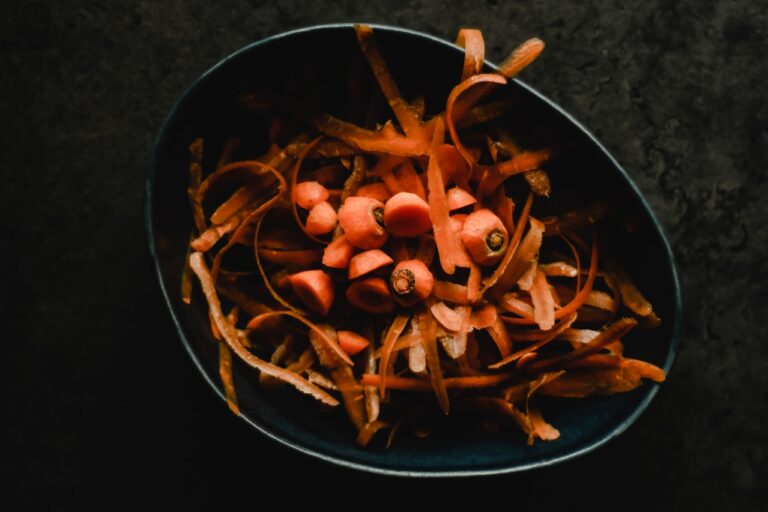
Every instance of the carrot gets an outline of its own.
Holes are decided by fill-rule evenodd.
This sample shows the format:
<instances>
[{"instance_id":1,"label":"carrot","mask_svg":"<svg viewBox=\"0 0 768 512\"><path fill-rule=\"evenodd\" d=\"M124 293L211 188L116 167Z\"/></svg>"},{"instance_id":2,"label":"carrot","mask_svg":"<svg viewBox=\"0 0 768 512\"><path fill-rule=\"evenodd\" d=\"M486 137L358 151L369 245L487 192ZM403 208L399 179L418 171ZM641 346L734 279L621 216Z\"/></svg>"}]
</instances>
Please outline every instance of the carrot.
<instances>
[{"instance_id":1,"label":"carrot","mask_svg":"<svg viewBox=\"0 0 768 512\"><path fill-rule=\"evenodd\" d=\"M341 330L337 332L339 345L349 356L353 356L359 353L367 347L369 346L369 341L364 337L352 331Z\"/></svg>"},{"instance_id":2,"label":"carrot","mask_svg":"<svg viewBox=\"0 0 768 512\"><path fill-rule=\"evenodd\" d=\"M212 278L206 266L202 252L194 252L190 257L191 266L200 281L214 321L230 348L246 363L262 372L292 385L299 391L310 395L328 405L335 406L340 402L323 390L294 373L262 360L248 351L239 340L235 327L224 317ZM273 313L265 313L254 318L260 318L266 315L274 315L274 313L289 314L291 312L275 312Z\"/></svg>"},{"instance_id":3,"label":"carrot","mask_svg":"<svg viewBox=\"0 0 768 512\"><path fill-rule=\"evenodd\" d=\"M457 304L469 304L468 295L468 289L466 286L446 281L435 280L433 287L433 294L435 298Z\"/></svg>"},{"instance_id":4,"label":"carrot","mask_svg":"<svg viewBox=\"0 0 768 512\"><path fill-rule=\"evenodd\" d=\"M545 227L544 236L550 236L572 231L586 227L594 224L607 215L610 211L608 206L602 203L598 203L588 207L571 211L560 215L543 218L542 221Z\"/></svg>"},{"instance_id":5,"label":"carrot","mask_svg":"<svg viewBox=\"0 0 768 512\"><path fill-rule=\"evenodd\" d=\"M404 330L410 319L408 315L401 314L395 317L386 334L382 343L382 353L379 368L379 382L374 384L369 382L367 384L364 379L362 381L363 385L371 385L379 387L379 392L381 397L385 396L386 387L388 374L391 372L390 360L393 348L398 338Z\"/></svg>"},{"instance_id":6,"label":"carrot","mask_svg":"<svg viewBox=\"0 0 768 512\"><path fill-rule=\"evenodd\" d=\"M434 278L432 274L424 263L417 259L410 259L398 263L395 267L390 276L390 283L394 297L400 303L407 306L412 305L427 298L431 294L434 284Z\"/></svg>"},{"instance_id":7,"label":"carrot","mask_svg":"<svg viewBox=\"0 0 768 512\"><path fill-rule=\"evenodd\" d=\"M407 135L415 136L419 133L420 122L401 95L395 83L375 41L372 28L365 25L355 25L354 29L361 49L369 63L379 85L398 121Z\"/></svg>"},{"instance_id":8,"label":"carrot","mask_svg":"<svg viewBox=\"0 0 768 512\"><path fill-rule=\"evenodd\" d=\"M536 270L534 276L532 288L530 290L534 311L534 319L538 325L543 330L547 330L551 329L555 321L555 305L550 285L549 285L543 272Z\"/></svg>"},{"instance_id":9,"label":"carrot","mask_svg":"<svg viewBox=\"0 0 768 512\"><path fill-rule=\"evenodd\" d=\"M349 197L342 205L338 213L338 219L348 242L357 248L366 250L380 248L387 240L389 234L384 227L384 204L374 199L358 197Z\"/></svg>"},{"instance_id":10,"label":"carrot","mask_svg":"<svg viewBox=\"0 0 768 512\"><path fill-rule=\"evenodd\" d=\"M447 191L447 198L449 211L454 211L474 204L478 201L471 194L462 188L457 186L452 188Z\"/></svg>"},{"instance_id":11,"label":"carrot","mask_svg":"<svg viewBox=\"0 0 768 512\"><path fill-rule=\"evenodd\" d=\"M448 222L448 228L451 234L456 251L452 254L454 263L457 267L470 268L474 265L473 259L467 250L462 239L462 231L467 215L463 214L454 214L449 217Z\"/></svg>"},{"instance_id":12,"label":"carrot","mask_svg":"<svg viewBox=\"0 0 768 512\"><path fill-rule=\"evenodd\" d=\"M321 270L308 270L292 275L290 279L290 283L294 293L313 311L323 316L327 315L333 303L335 295L335 289L330 277L326 273Z\"/></svg>"},{"instance_id":13,"label":"carrot","mask_svg":"<svg viewBox=\"0 0 768 512\"><path fill-rule=\"evenodd\" d=\"M462 228L462 241L475 262L481 265L488 266L498 262L503 256L507 248L508 234L505 226L494 213L487 209L481 209L473 212L467 216Z\"/></svg>"},{"instance_id":14,"label":"carrot","mask_svg":"<svg viewBox=\"0 0 768 512\"><path fill-rule=\"evenodd\" d=\"M497 316L496 321L490 326L485 329L492 339L497 347L502 358L506 358L510 353L512 349L512 343L509 337L508 331L504 325L500 316Z\"/></svg>"},{"instance_id":15,"label":"carrot","mask_svg":"<svg viewBox=\"0 0 768 512\"><path fill-rule=\"evenodd\" d=\"M371 183L359 187L356 192L355 195L359 197L366 197L374 199L380 202L385 203L392 195L384 183Z\"/></svg>"},{"instance_id":16,"label":"carrot","mask_svg":"<svg viewBox=\"0 0 768 512\"><path fill-rule=\"evenodd\" d=\"M384 211L384 224L392 236L401 237L415 237L427 232L432 228L429 206L423 199L416 194L408 192L399 192L390 198L386 203Z\"/></svg>"},{"instance_id":17,"label":"carrot","mask_svg":"<svg viewBox=\"0 0 768 512\"><path fill-rule=\"evenodd\" d=\"M444 384L447 389L475 389L493 387L510 380L514 377L514 373L503 373L499 374L494 374L460 377L449 377L444 379ZM390 375L386 377L386 384L388 388L398 390L431 392L433 389L429 382L419 379L399 377ZM373 386L380 385L382 379L381 375L367 374L363 374L360 382L364 385L368 385Z\"/></svg>"},{"instance_id":18,"label":"carrot","mask_svg":"<svg viewBox=\"0 0 768 512\"><path fill-rule=\"evenodd\" d=\"M651 324L658 325L660 321L654 312L651 304L641 293L627 272L622 269L613 259L608 259L607 264L611 277L616 284L621 296L623 303L635 314L644 319L649 319Z\"/></svg>"},{"instance_id":19,"label":"carrot","mask_svg":"<svg viewBox=\"0 0 768 512\"><path fill-rule=\"evenodd\" d=\"M345 181L343 189L341 192L340 198L343 203L349 196L355 195L365 176L367 169L367 165L365 160L361 155L357 155L354 157L352 171Z\"/></svg>"},{"instance_id":20,"label":"carrot","mask_svg":"<svg viewBox=\"0 0 768 512\"><path fill-rule=\"evenodd\" d=\"M522 275L537 255L540 249L542 242L543 225L533 217L529 217L530 228L525 237L516 249L512 258L507 264L495 285L492 293L497 296L509 289Z\"/></svg>"},{"instance_id":21,"label":"carrot","mask_svg":"<svg viewBox=\"0 0 768 512\"><path fill-rule=\"evenodd\" d=\"M497 308L490 304L485 304L476 310L471 312L470 323L472 328L480 330L488 328L496 322L498 315Z\"/></svg>"},{"instance_id":22,"label":"carrot","mask_svg":"<svg viewBox=\"0 0 768 512\"><path fill-rule=\"evenodd\" d=\"M264 248L257 248L258 255L265 260L274 263L286 265L291 264L291 265L308 266L320 262L324 253L319 249L307 249L283 250Z\"/></svg>"},{"instance_id":23,"label":"carrot","mask_svg":"<svg viewBox=\"0 0 768 512\"><path fill-rule=\"evenodd\" d=\"M432 387L436 395L439 405L445 415L449 414L449 400L446 387L445 386L443 372L440 361L437 347L436 334L436 325L433 316L426 311L418 316L418 323L422 338L422 344L424 348L426 361Z\"/></svg>"},{"instance_id":24,"label":"carrot","mask_svg":"<svg viewBox=\"0 0 768 512\"><path fill-rule=\"evenodd\" d=\"M430 158L427 172L428 180L430 217L433 227L434 235L441 266L447 274L453 274L455 270L454 254L458 252L454 238L451 234L448 227L449 209L439 162L433 153ZM444 133L442 120L438 118L432 142L433 152L443 141Z\"/></svg>"},{"instance_id":25,"label":"carrot","mask_svg":"<svg viewBox=\"0 0 768 512\"><path fill-rule=\"evenodd\" d=\"M477 29L460 29L457 36L456 44L465 49L464 64L461 77L461 82L474 75L479 73L482 69L484 61L485 47L482 32Z\"/></svg>"},{"instance_id":26,"label":"carrot","mask_svg":"<svg viewBox=\"0 0 768 512\"><path fill-rule=\"evenodd\" d=\"M449 144L441 144L433 154L438 160L442 172L443 180L446 185L452 182L458 186L466 189L470 188L469 181L472 175L472 170L456 146Z\"/></svg>"},{"instance_id":27,"label":"carrot","mask_svg":"<svg viewBox=\"0 0 768 512\"><path fill-rule=\"evenodd\" d=\"M234 385L232 370L232 352L226 343L219 343L219 372L225 392L227 404L231 411L236 415L240 416L240 411Z\"/></svg>"},{"instance_id":28,"label":"carrot","mask_svg":"<svg viewBox=\"0 0 768 512\"><path fill-rule=\"evenodd\" d=\"M316 205L328 200L329 194L328 189L316 181L307 181L296 184L294 188L295 202L302 208L306 210L311 210Z\"/></svg>"},{"instance_id":29,"label":"carrot","mask_svg":"<svg viewBox=\"0 0 768 512\"><path fill-rule=\"evenodd\" d=\"M355 250L354 246L347 240L346 236L342 235L326 246L323 252L322 259L322 264L328 268L339 269L343 269L348 267Z\"/></svg>"},{"instance_id":30,"label":"carrot","mask_svg":"<svg viewBox=\"0 0 768 512\"><path fill-rule=\"evenodd\" d=\"M390 194L394 195L403 192L407 192L415 194L421 199L425 199L426 197L424 186L419 176L409 161L407 160L395 167L390 171L383 173L382 179Z\"/></svg>"},{"instance_id":31,"label":"carrot","mask_svg":"<svg viewBox=\"0 0 768 512\"><path fill-rule=\"evenodd\" d=\"M467 149L463 145L459 139L455 125L454 108L457 99L467 90L479 84L489 83L500 84L505 84L507 80L503 77L495 74L478 74L468 78L452 89L447 99L445 113L445 123L452 140L454 144L471 168L475 164L475 160Z\"/></svg>"},{"instance_id":32,"label":"carrot","mask_svg":"<svg viewBox=\"0 0 768 512\"><path fill-rule=\"evenodd\" d=\"M524 228L528 220L529 215L533 202L533 194L529 193L512 237L508 244L508 248L501 261L490 277L483 281L483 292L491 288L497 284L499 280L506 271L513 257L517 251L518 245L521 240Z\"/></svg>"},{"instance_id":33,"label":"carrot","mask_svg":"<svg viewBox=\"0 0 768 512\"><path fill-rule=\"evenodd\" d=\"M528 319L533 320L534 316L534 312L532 304L517 297L516 292L510 292L503 295L497 302L497 303L502 310L515 314Z\"/></svg>"},{"instance_id":34,"label":"carrot","mask_svg":"<svg viewBox=\"0 0 768 512\"><path fill-rule=\"evenodd\" d=\"M449 307L443 302L436 302L430 306L430 310L435 319L439 322L441 326L450 331L455 333L461 330L463 326L463 318L455 311Z\"/></svg>"},{"instance_id":35,"label":"carrot","mask_svg":"<svg viewBox=\"0 0 768 512\"><path fill-rule=\"evenodd\" d=\"M541 338L534 343L516 352L505 357L496 363L489 365L489 369L498 369L512 362L514 362L531 353L554 340L570 327L576 319L576 315L571 315L556 326L549 330L541 333Z\"/></svg>"},{"instance_id":36,"label":"carrot","mask_svg":"<svg viewBox=\"0 0 768 512\"><path fill-rule=\"evenodd\" d=\"M320 202L311 209L307 218L305 226L306 232L312 235L323 235L329 233L335 228L338 219L336 211L328 202Z\"/></svg>"},{"instance_id":37,"label":"carrot","mask_svg":"<svg viewBox=\"0 0 768 512\"><path fill-rule=\"evenodd\" d=\"M394 308L394 302L384 279L376 277L369 277L352 282L346 290L346 297L350 304L364 311L371 313L390 313Z\"/></svg>"},{"instance_id":38,"label":"carrot","mask_svg":"<svg viewBox=\"0 0 768 512\"><path fill-rule=\"evenodd\" d=\"M359 253L352 257L349 263L348 278L351 280L374 271L388 265L392 264L393 260L389 255L378 249L373 249Z\"/></svg>"}]
</instances>

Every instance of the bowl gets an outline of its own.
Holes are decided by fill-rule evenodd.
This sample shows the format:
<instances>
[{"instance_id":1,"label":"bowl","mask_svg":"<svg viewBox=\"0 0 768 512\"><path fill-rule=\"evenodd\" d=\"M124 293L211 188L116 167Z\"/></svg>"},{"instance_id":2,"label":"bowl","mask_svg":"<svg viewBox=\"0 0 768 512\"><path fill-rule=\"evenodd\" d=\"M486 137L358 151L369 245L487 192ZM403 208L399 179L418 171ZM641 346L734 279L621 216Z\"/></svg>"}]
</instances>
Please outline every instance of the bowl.
<instances>
[{"instance_id":1,"label":"bowl","mask_svg":"<svg viewBox=\"0 0 768 512\"><path fill-rule=\"evenodd\" d=\"M150 249L162 292L182 341L199 370L219 396L224 397L218 374L218 349L210 333L206 306L201 299L189 305L182 303L179 285L193 225L186 195L188 146L195 137L204 136L206 144L219 145L229 136L254 130L249 117L236 107L235 96L258 84L261 92L313 95L328 112L342 114L347 66L362 63L352 24L335 24L310 27L277 35L244 47L211 68L187 90L169 114L157 140L146 185L146 223ZM512 430L494 434L448 430L422 440L402 435L389 451L378 445L362 448L354 442L355 432L342 412L323 413L305 397L290 390L261 389L252 368L235 364L234 377L244 420L266 436L293 449L340 465L378 473L411 476L451 476L492 474L521 471L564 461L596 449L628 428L646 408L660 387L649 382L629 393L577 400L551 399L542 405L547 419L562 432L559 440L526 446L524 435ZM567 112L525 84L514 79L501 92L514 99L517 106L508 123L530 148L560 143L563 154L549 166L555 196L561 190L585 203L607 197L622 218L632 219L633 231L617 230L611 237L611 246L664 321L656 330L635 330L626 338L626 355L650 361L669 372L680 336L681 300L673 256L657 219L629 176L599 142ZM428 112L442 110L451 87L458 82L464 52L456 45L426 34L400 28L373 25L377 39L405 98L425 95ZM496 67L486 61L486 70Z\"/></svg>"}]
</instances>

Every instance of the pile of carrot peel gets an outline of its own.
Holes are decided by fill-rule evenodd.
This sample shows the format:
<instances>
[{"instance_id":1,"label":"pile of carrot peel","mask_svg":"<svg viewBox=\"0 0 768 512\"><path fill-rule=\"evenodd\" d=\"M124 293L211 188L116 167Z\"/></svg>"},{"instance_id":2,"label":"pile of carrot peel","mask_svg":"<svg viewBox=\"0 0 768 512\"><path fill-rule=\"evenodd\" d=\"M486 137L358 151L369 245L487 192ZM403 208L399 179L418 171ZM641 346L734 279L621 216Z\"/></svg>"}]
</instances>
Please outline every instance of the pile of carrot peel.
<instances>
[{"instance_id":1,"label":"pile of carrot peel","mask_svg":"<svg viewBox=\"0 0 768 512\"><path fill-rule=\"evenodd\" d=\"M541 219L532 214L535 201L547 201L552 189L546 167L550 159L559 157L553 148L522 148L500 122L515 104L492 94L538 57L545 45L536 38L522 43L495 72L484 73L484 40L479 30L461 29L456 42L466 50L457 83L440 112L427 116L428 98L403 98L369 26L357 25L355 31L361 52L389 106L392 118L355 123L328 115L304 100L247 92L237 98L239 106L270 123L264 151L257 157L234 136L225 143L209 172L204 169L204 141L198 138L190 146L190 178L188 193L196 230L182 282L182 299L189 304L193 297L192 275L197 277L208 306L211 332L219 342L220 374L229 407L239 415L233 356L259 371L259 382L266 387L288 385L331 408L343 407L364 446L379 432L388 430L387 447L403 428L423 437L429 434L441 414L472 419L482 428L495 431L505 424L517 425L531 442L558 439L559 431L543 419L539 397L579 397L627 392L647 381L662 382L666 373L651 363L624 357L623 338L635 328L656 327L661 321L621 264L601 249L597 225L610 212L601 204ZM366 118L359 91L349 91L351 119ZM516 202L509 190L524 187Z\"/></svg>"}]
</instances>

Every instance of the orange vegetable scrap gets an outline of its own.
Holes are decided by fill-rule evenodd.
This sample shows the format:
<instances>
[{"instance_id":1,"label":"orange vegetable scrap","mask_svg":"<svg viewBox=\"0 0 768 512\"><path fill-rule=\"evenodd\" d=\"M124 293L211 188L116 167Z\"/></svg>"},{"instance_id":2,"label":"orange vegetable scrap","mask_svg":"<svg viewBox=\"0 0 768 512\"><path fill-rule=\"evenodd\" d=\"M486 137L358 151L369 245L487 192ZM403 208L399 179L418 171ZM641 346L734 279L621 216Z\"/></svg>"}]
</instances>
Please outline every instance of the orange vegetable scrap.
<instances>
[{"instance_id":1,"label":"orange vegetable scrap","mask_svg":"<svg viewBox=\"0 0 768 512\"><path fill-rule=\"evenodd\" d=\"M543 51L543 43L535 38L521 44L496 72L484 72L485 43L479 29L461 29L456 42L466 53L461 67L450 71L457 77L443 106L426 97L404 97L370 26L357 25L354 32L373 79L390 109L381 119L362 108L362 80L349 80L349 121L322 112L306 98L287 98L244 90L237 102L267 128L260 158L232 161L239 150L258 155L258 148L241 147L250 139L233 137L217 149L198 137L189 145L189 198L195 230L182 283L184 302L196 306L192 278L196 274L203 292L212 339L218 339L222 386L230 408L239 414L236 383L257 381L266 386L289 385L332 409L344 409L361 445L372 443L378 431L390 429L389 442L414 406L449 416L509 417L528 442L557 440L561 432L543 418L556 399L620 393L666 378L663 370L649 362L623 357L632 350L633 327L654 327L662 321L629 273L600 243L600 221L612 213L602 202L542 218L539 211L557 212L558 180L550 162L568 155L551 147L522 147L503 121L516 102L491 95L529 65ZM260 373L259 378L237 377L236 357ZM207 161L219 162L213 169L204 168Z\"/></svg>"}]
</instances>

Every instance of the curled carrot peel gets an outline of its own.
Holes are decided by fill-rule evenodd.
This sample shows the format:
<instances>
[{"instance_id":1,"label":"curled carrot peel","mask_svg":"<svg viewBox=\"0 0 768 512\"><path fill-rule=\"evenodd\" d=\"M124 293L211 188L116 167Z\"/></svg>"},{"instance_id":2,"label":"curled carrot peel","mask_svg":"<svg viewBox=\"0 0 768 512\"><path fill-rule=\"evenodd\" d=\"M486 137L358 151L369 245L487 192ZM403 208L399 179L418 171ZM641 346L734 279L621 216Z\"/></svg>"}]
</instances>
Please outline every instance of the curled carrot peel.
<instances>
[{"instance_id":1,"label":"curled carrot peel","mask_svg":"<svg viewBox=\"0 0 768 512\"><path fill-rule=\"evenodd\" d=\"M544 46L536 38L523 44L502 65L499 72L482 74L484 43L479 30L463 29L456 40L466 51L442 113L425 110L435 106L431 97L404 98L369 26L357 25L354 31L367 66L351 64L346 119L331 116L306 99L247 92L236 101L264 125L261 156L245 143L251 136L213 144L219 154L202 154L206 146L201 138L190 144L188 196L195 227L181 284L183 302L195 306L192 276L197 275L207 303L210 332L219 342L219 376L231 411L239 412L233 373L233 355L259 371L258 383L271 388L284 382L330 406L342 405L363 446L375 441L376 432L391 427L388 440L428 401L447 413L492 415L485 427L497 429L513 420L531 442L556 440L561 433L541 415L552 404L537 401L539 396L578 397L626 392L648 381L662 382L667 374L653 363L624 357L625 335L636 325L653 328L659 317L620 263L602 250L595 227L612 212L600 198L591 206L540 219L532 214L535 197L549 197L559 180L542 168L557 150L565 162L569 149L555 141L524 150L505 126L525 126L527 109L521 107L514 125L498 121L521 101L503 95L483 100L534 60ZM379 93L367 94L365 83L380 88L392 112L378 110ZM507 194L529 191L520 209ZM554 205L580 202L556 196ZM251 160L235 161L236 154L253 155ZM219 162L206 174L203 162ZM230 312L225 317L218 294ZM267 362L253 354L271 354ZM621 318L621 310L636 318Z\"/></svg>"}]
</instances>

